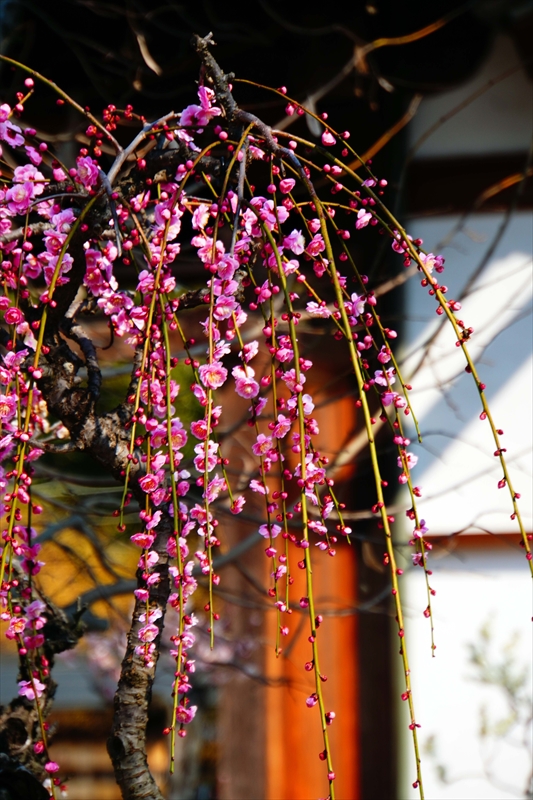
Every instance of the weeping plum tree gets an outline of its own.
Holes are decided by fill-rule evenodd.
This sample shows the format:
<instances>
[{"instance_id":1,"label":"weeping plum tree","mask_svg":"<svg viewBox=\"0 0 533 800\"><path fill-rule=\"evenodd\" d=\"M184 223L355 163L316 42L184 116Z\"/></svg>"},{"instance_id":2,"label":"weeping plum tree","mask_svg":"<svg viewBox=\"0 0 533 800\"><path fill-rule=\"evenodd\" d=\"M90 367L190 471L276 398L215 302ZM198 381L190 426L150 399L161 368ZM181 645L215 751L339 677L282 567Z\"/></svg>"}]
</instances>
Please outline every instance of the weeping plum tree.
<instances>
[{"instance_id":1,"label":"weeping plum tree","mask_svg":"<svg viewBox=\"0 0 533 800\"><path fill-rule=\"evenodd\" d=\"M510 504L531 567L531 552L495 423L466 344L472 333L441 281L445 259L424 251L421 240L410 238L384 203L386 181L358 159L347 132L335 132L322 117L321 145L273 129L239 107L233 93L234 76L224 74L212 56L211 36L193 40L201 65L197 103L150 123L110 104L98 120L44 77L11 60L28 75L14 107L0 106L0 134L5 157L0 194L2 351L0 408L3 430L0 442L2 497L1 615L20 658L19 695L2 713L6 761L34 782L33 795L58 797L62 767L49 757L46 717L56 688L51 676L55 654L75 646L80 632L39 590L39 516L43 510L32 498L32 475L43 452L82 452L124 487L116 514L119 531L125 531L125 508L137 504L139 524L130 539L139 551L133 615L114 703L114 723L107 747L124 798L162 798L147 765L145 739L149 699L164 636L170 643L175 666L171 725L165 731L173 754L197 710L189 700L195 618L190 609L199 573L207 581L209 630L213 647L216 610L216 560L221 544L217 515L222 505L238 516L253 492L264 506L258 533L271 566L269 596L277 612L277 649L288 631L290 604L298 604L308 615L309 659L305 667L315 677L315 690L306 700L323 731L323 763L331 800L335 797L335 757L327 737L334 719L320 667L320 614L315 605L310 550L316 547L323 558L334 555L338 537L350 537L326 458L315 445L318 428L306 382L314 363L303 356L298 331L302 321L319 318L327 330L328 346L341 348L354 377L359 418L368 440L375 488L367 501L382 531L397 623L416 769L415 786L424 794L391 516L384 499L383 467L376 446L371 405L379 404L381 421L397 451L398 476L412 525L412 559L426 574L428 619L432 614L427 528L416 507L421 491L410 476L417 459L409 450L407 421L418 427L394 349L396 332L383 325L371 284L355 262L349 238L368 225L388 240L405 267L415 264L437 314L446 318L479 394L481 419L490 425ZM35 135L16 122L43 82L87 119L90 148L82 147L75 164L62 164ZM225 410L217 401L217 391L228 386L247 403L255 471L243 489L232 481L231 463L216 433ZM129 347L132 374L121 402L110 412L98 410L103 378L90 320L104 315L111 332ZM178 386L170 339L179 334L188 354L180 368L190 370L190 389ZM179 289L180 261L187 246L195 252L195 288ZM113 133L124 119L139 121L140 131L126 148L120 145ZM179 398L190 391L198 405L197 419L184 425ZM306 595L292 597L294 568L306 571ZM285 98L287 114L313 114L289 98L283 88L270 90ZM49 441L50 418L60 425L67 438ZM191 308L198 328L194 339L183 330ZM186 441L195 442L191 467L183 461ZM177 627L164 627L168 606L176 610ZM115 154L110 168L103 151L106 147Z\"/></svg>"}]
</instances>

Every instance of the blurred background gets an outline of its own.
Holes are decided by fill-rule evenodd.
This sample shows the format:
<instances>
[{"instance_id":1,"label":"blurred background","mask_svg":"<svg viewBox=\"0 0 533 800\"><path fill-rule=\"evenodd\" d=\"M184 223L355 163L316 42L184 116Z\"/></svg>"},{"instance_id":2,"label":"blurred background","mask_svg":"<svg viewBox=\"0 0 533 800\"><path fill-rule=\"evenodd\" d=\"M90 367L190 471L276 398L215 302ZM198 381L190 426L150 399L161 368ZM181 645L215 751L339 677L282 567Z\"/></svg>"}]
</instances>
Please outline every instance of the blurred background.
<instances>
[{"instance_id":1,"label":"blurred background","mask_svg":"<svg viewBox=\"0 0 533 800\"><path fill-rule=\"evenodd\" d=\"M448 293L463 304L463 319L475 329L472 347L498 425L505 430L504 442L527 525L531 532L532 325L531 320L533 2L516 0L364 2L312 11L306 2L177 3L154 0L53 0L0 0L0 52L41 72L97 115L109 102L152 119L195 102L199 65L190 45L191 34L213 32L216 57L224 70L264 86L286 86L289 95L351 134L351 144L389 184L386 197L412 236L423 238L426 250L445 255ZM436 652L432 659L422 571L410 567L401 498L391 488L389 501L398 511L396 530L408 620L407 631L428 798L533 798L531 744L531 582L505 492L495 489L500 476L487 427L479 419L479 399L449 332L441 326L430 300L386 244L365 230L353 242L357 262L378 289L382 318L399 331L404 374L409 376L424 440L411 448L419 456L416 478L424 492L421 508L431 535ZM313 723L303 701L308 691L302 669L306 653L304 629L296 625L281 660L273 656L275 622L265 595L267 581L252 519L227 526L228 550L221 585L222 620L214 652L199 635L194 699L200 710L179 750L176 778L167 777L168 753L159 733L169 719L172 661L160 665L148 735L149 760L171 800L305 799L326 793ZM368 509L373 502L368 460L353 407L351 377L310 331L308 345L319 368L320 427L354 534L352 547L339 546L335 563L317 566L319 608L328 617L324 637L331 706L338 714L333 730L340 800L416 797L407 712L400 702L401 668L380 533ZM105 748L128 614L135 556L106 516L117 504L117 487L74 457L66 471L49 456L40 461L36 492L46 506L47 525L42 529L43 559L56 567L42 576L43 588L56 603L74 613L80 596L88 631L77 650L58 659L55 754L70 780L70 800L118 797ZM68 165L87 141L84 121L44 87L28 103L23 117ZM308 117L285 117L284 102L255 86L235 83L236 101L270 124L318 141L321 127ZM112 406L126 386L125 354L117 347L108 353L105 368L110 388L102 401ZM19 69L0 63L0 96L13 105L24 78ZM16 693L17 662L2 640L2 704ZM238 410L227 424L227 447L238 453L244 442L234 431ZM123 145L138 131L134 122L116 133ZM194 269L187 269L182 285L194 284ZM191 419L195 409L182 407L179 414Z\"/></svg>"}]
</instances>

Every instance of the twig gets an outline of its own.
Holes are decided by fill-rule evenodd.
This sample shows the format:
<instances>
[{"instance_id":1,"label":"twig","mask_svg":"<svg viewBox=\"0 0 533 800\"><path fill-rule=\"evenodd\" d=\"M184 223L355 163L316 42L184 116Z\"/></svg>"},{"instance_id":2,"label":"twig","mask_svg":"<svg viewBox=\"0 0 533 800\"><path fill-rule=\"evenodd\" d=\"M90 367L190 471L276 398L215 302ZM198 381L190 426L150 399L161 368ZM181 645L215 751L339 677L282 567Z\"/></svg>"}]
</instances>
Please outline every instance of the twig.
<instances>
[{"instance_id":1,"label":"twig","mask_svg":"<svg viewBox=\"0 0 533 800\"><path fill-rule=\"evenodd\" d=\"M116 244L119 258L122 256L122 239L118 217L116 210L115 200L113 196L113 190L110 182L106 174L103 170L99 169L99 176L107 194L113 219Z\"/></svg>"},{"instance_id":2,"label":"twig","mask_svg":"<svg viewBox=\"0 0 533 800\"><path fill-rule=\"evenodd\" d=\"M102 382L102 376L99 365L95 347L92 341L87 335L82 326L74 321L74 319L67 314L64 322L61 327L62 332L78 344L85 358L88 378L88 389L92 397L93 405L99 399Z\"/></svg>"},{"instance_id":3,"label":"twig","mask_svg":"<svg viewBox=\"0 0 533 800\"><path fill-rule=\"evenodd\" d=\"M82 107L65 92L52 81L46 78L38 72L15 60L4 55L0 55L0 59L15 66L46 84L61 97L92 122L113 144L118 152L121 152L122 148L116 139L98 119L87 110Z\"/></svg>"},{"instance_id":4,"label":"twig","mask_svg":"<svg viewBox=\"0 0 533 800\"><path fill-rule=\"evenodd\" d=\"M172 111L155 121L151 123L146 124L141 131L126 148L120 151L107 174L107 178L110 186L112 186L118 174L124 163L135 150L138 146L155 128L171 119L177 117L176 113Z\"/></svg>"},{"instance_id":5,"label":"twig","mask_svg":"<svg viewBox=\"0 0 533 800\"><path fill-rule=\"evenodd\" d=\"M11 230L0 236L0 243L8 243L12 241L20 239L24 235L30 233L31 235L36 234L40 234L48 230L52 230L54 226L50 222L39 221L41 222L32 223L26 226Z\"/></svg>"}]
</instances>

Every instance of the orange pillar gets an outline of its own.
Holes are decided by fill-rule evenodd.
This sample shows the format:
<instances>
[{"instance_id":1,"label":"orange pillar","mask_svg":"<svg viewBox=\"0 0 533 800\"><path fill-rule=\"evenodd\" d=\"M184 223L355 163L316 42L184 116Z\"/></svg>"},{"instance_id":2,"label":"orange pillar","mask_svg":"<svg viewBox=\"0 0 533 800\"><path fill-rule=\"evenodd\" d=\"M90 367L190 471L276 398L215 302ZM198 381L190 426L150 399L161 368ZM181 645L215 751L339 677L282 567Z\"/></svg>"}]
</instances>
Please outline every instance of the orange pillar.
<instances>
[{"instance_id":1,"label":"orange pillar","mask_svg":"<svg viewBox=\"0 0 533 800\"><path fill-rule=\"evenodd\" d=\"M305 572L295 566L300 552L292 548L291 573L295 580L291 588L293 611L292 616L282 615L282 623L290 628L290 634L282 639L283 652L277 658L274 651L277 623L275 610L267 614L267 636L266 673L270 681L266 693L265 717L266 727L265 800L308 800L327 797L329 793L326 764L318 758L324 748L318 706L307 708L305 700L315 691L314 672L306 672L304 664L312 659L308 610L299 609L298 600L307 594ZM320 670L328 679L322 686L327 711L334 711L336 715L332 725L327 727L336 778L335 789L337 800L357 800L359 792L358 678L357 665L356 570L355 553L343 538L336 546L336 555L331 557L311 544L315 613L323 615L324 620L318 631ZM354 400L342 398L314 413L321 429L315 445L332 459L354 427ZM353 478L353 469L345 468L338 478Z\"/></svg>"}]
</instances>

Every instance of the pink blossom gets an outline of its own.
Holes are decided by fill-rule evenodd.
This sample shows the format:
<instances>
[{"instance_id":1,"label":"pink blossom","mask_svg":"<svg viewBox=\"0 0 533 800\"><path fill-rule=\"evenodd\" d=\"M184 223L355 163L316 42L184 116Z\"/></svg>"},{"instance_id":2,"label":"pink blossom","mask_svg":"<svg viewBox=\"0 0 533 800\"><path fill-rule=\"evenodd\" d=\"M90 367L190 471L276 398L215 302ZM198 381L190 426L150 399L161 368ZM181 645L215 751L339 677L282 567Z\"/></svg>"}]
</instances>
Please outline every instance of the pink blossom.
<instances>
[{"instance_id":1,"label":"pink blossom","mask_svg":"<svg viewBox=\"0 0 533 800\"><path fill-rule=\"evenodd\" d=\"M155 535L144 532L140 532L132 535L130 539L134 544L144 549L151 547L155 539Z\"/></svg>"},{"instance_id":2,"label":"pink blossom","mask_svg":"<svg viewBox=\"0 0 533 800\"><path fill-rule=\"evenodd\" d=\"M259 527L259 534L265 538L276 538L281 531L281 527L279 525L273 524L269 526L268 524L264 524Z\"/></svg>"},{"instance_id":3,"label":"pink blossom","mask_svg":"<svg viewBox=\"0 0 533 800\"><path fill-rule=\"evenodd\" d=\"M60 252L68 235L54 230L50 231L45 231L44 238L46 250L54 255L58 255Z\"/></svg>"},{"instance_id":4,"label":"pink blossom","mask_svg":"<svg viewBox=\"0 0 533 800\"><path fill-rule=\"evenodd\" d=\"M255 355L257 355L259 348L259 343L255 340L244 345L243 351L239 353L240 357L243 358L246 363L249 363Z\"/></svg>"},{"instance_id":5,"label":"pink blossom","mask_svg":"<svg viewBox=\"0 0 533 800\"><path fill-rule=\"evenodd\" d=\"M255 492L265 495L268 494L268 488L260 481L256 479L252 479L249 484L250 488Z\"/></svg>"},{"instance_id":6,"label":"pink blossom","mask_svg":"<svg viewBox=\"0 0 533 800\"><path fill-rule=\"evenodd\" d=\"M252 377L241 377L236 380L235 385L235 392L241 397L248 399L255 397L259 394L260 388L259 384Z\"/></svg>"},{"instance_id":7,"label":"pink blossom","mask_svg":"<svg viewBox=\"0 0 533 800\"><path fill-rule=\"evenodd\" d=\"M58 232L65 233L69 233L72 224L76 218L75 214L72 208L67 208L52 216L51 221Z\"/></svg>"},{"instance_id":8,"label":"pink blossom","mask_svg":"<svg viewBox=\"0 0 533 800\"><path fill-rule=\"evenodd\" d=\"M215 255L213 261L213 240L205 235L193 237L191 241L192 245L198 248L198 257L206 264L218 263L219 258L224 254L224 246L222 242L218 240L215 244Z\"/></svg>"},{"instance_id":9,"label":"pink blossom","mask_svg":"<svg viewBox=\"0 0 533 800\"><path fill-rule=\"evenodd\" d=\"M45 639L43 634L35 634L31 635L24 636L24 644L28 650L40 648L44 643Z\"/></svg>"},{"instance_id":10,"label":"pink blossom","mask_svg":"<svg viewBox=\"0 0 533 800\"><path fill-rule=\"evenodd\" d=\"M179 233L181 229L181 218L183 214L175 204L172 197L162 203L158 203L155 207L154 211L155 229L159 228L167 230L167 241L172 241Z\"/></svg>"},{"instance_id":11,"label":"pink blossom","mask_svg":"<svg viewBox=\"0 0 533 800\"><path fill-rule=\"evenodd\" d=\"M283 260L282 265L283 271L285 275L289 275L299 270L300 266L299 262L295 258L290 260Z\"/></svg>"},{"instance_id":12,"label":"pink blossom","mask_svg":"<svg viewBox=\"0 0 533 800\"><path fill-rule=\"evenodd\" d=\"M134 651L136 655L142 657L144 664L147 669L151 669L154 665L153 654L155 650L155 644L151 643L149 644L148 643L135 647Z\"/></svg>"},{"instance_id":13,"label":"pink blossom","mask_svg":"<svg viewBox=\"0 0 533 800\"><path fill-rule=\"evenodd\" d=\"M18 635L22 634L26 627L26 620L22 617L14 617L10 619L10 624L5 634L7 639L14 640Z\"/></svg>"},{"instance_id":14,"label":"pink blossom","mask_svg":"<svg viewBox=\"0 0 533 800\"><path fill-rule=\"evenodd\" d=\"M146 583L148 587L153 586L159 584L161 577L160 573L155 571L154 571L150 573L146 579Z\"/></svg>"},{"instance_id":15,"label":"pink blossom","mask_svg":"<svg viewBox=\"0 0 533 800\"><path fill-rule=\"evenodd\" d=\"M381 402L385 407L389 406L395 402L396 398L400 396L395 392L384 392L381 396Z\"/></svg>"},{"instance_id":16,"label":"pink blossom","mask_svg":"<svg viewBox=\"0 0 533 800\"><path fill-rule=\"evenodd\" d=\"M404 454L405 461L409 469L412 469L417 464L418 460L418 456L412 453L408 452ZM404 462L401 457L398 457L397 460L398 467L403 468Z\"/></svg>"},{"instance_id":17,"label":"pink blossom","mask_svg":"<svg viewBox=\"0 0 533 800\"><path fill-rule=\"evenodd\" d=\"M163 424L158 424L155 428L149 427L150 421L151 420L147 420L145 427L151 431L150 442L152 447L156 449L160 448L167 440L167 426Z\"/></svg>"},{"instance_id":18,"label":"pink blossom","mask_svg":"<svg viewBox=\"0 0 533 800\"><path fill-rule=\"evenodd\" d=\"M22 312L19 308L13 307L9 307L5 312L4 319L7 325L11 325L12 324L17 325L24 320L24 316Z\"/></svg>"},{"instance_id":19,"label":"pink blossom","mask_svg":"<svg viewBox=\"0 0 533 800\"><path fill-rule=\"evenodd\" d=\"M306 307L307 312L311 315L322 318L326 318L330 317L332 312L328 309L324 300L319 303L313 301L309 301Z\"/></svg>"},{"instance_id":20,"label":"pink blossom","mask_svg":"<svg viewBox=\"0 0 533 800\"><path fill-rule=\"evenodd\" d=\"M19 681L18 686L19 686L18 695L26 697L28 700L33 701L37 698L40 698L46 689L46 685L39 681L38 679L34 678L33 681L27 681L23 680Z\"/></svg>"},{"instance_id":21,"label":"pink blossom","mask_svg":"<svg viewBox=\"0 0 533 800\"><path fill-rule=\"evenodd\" d=\"M279 186L280 190L283 194L287 194L292 191L295 185L296 181L292 178L288 178L280 181L280 185Z\"/></svg>"},{"instance_id":22,"label":"pink blossom","mask_svg":"<svg viewBox=\"0 0 533 800\"><path fill-rule=\"evenodd\" d=\"M35 166L39 166L42 161L42 156L40 152L34 147L30 145L25 145L25 149L29 159Z\"/></svg>"},{"instance_id":23,"label":"pink blossom","mask_svg":"<svg viewBox=\"0 0 533 800\"><path fill-rule=\"evenodd\" d=\"M104 292L97 302L99 307L103 310L106 315L110 316L124 308L130 310L133 306L133 300L123 292L116 292L109 290Z\"/></svg>"},{"instance_id":24,"label":"pink blossom","mask_svg":"<svg viewBox=\"0 0 533 800\"><path fill-rule=\"evenodd\" d=\"M159 487L161 480L161 476L152 473L148 473L139 479L139 484L143 491L149 494L155 491Z\"/></svg>"},{"instance_id":25,"label":"pink blossom","mask_svg":"<svg viewBox=\"0 0 533 800\"><path fill-rule=\"evenodd\" d=\"M191 509L190 516L202 525L212 521L213 517L211 513L207 511L205 507L197 504Z\"/></svg>"},{"instance_id":26,"label":"pink blossom","mask_svg":"<svg viewBox=\"0 0 533 800\"><path fill-rule=\"evenodd\" d=\"M292 425L292 420L279 413L277 420L278 420L272 432L273 436L276 438L283 438L289 431Z\"/></svg>"},{"instance_id":27,"label":"pink blossom","mask_svg":"<svg viewBox=\"0 0 533 800\"><path fill-rule=\"evenodd\" d=\"M391 245L392 249L396 252L402 254L406 252L408 248L408 242L402 238L402 237L396 230L392 233L394 234L394 239ZM407 239L412 242L412 237L408 234Z\"/></svg>"},{"instance_id":28,"label":"pink blossom","mask_svg":"<svg viewBox=\"0 0 533 800\"><path fill-rule=\"evenodd\" d=\"M240 366L237 366L232 369L232 376L235 378L236 382L240 380L250 380L254 378L255 373L254 369L249 366L244 367ZM247 394L242 396L248 396Z\"/></svg>"},{"instance_id":29,"label":"pink blossom","mask_svg":"<svg viewBox=\"0 0 533 800\"><path fill-rule=\"evenodd\" d=\"M287 346L284 346L277 349L275 356L279 362L283 363L292 361L294 357L294 352L292 348Z\"/></svg>"},{"instance_id":30,"label":"pink blossom","mask_svg":"<svg viewBox=\"0 0 533 800\"><path fill-rule=\"evenodd\" d=\"M180 123L183 127L201 127L206 125L213 117L221 115L221 110L216 107L211 107L208 102L205 102L200 105L192 104L188 106L181 112ZM200 87L201 89L205 87Z\"/></svg>"},{"instance_id":31,"label":"pink blossom","mask_svg":"<svg viewBox=\"0 0 533 800\"><path fill-rule=\"evenodd\" d=\"M312 520L308 523L308 527L313 530L320 535L325 535L327 532L327 528L325 524L317 520Z\"/></svg>"},{"instance_id":32,"label":"pink blossom","mask_svg":"<svg viewBox=\"0 0 533 800\"><path fill-rule=\"evenodd\" d=\"M192 216L192 225L193 229L198 230L203 230L208 223L210 215L209 212L209 206L202 204L198 205L194 212Z\"/></svg>"},{"instance_id":33,"label":"pink blossom","mask_svg":"<svg viewBox=\"0 0 533 800\"><path fill-rule=\"evenodd\" d=\"M359 209L355 226L358 230L363 228L367 226L372 218L372 214L364 208Z\"/></svg>"},{"instance_id":34,"label":"pink blossom","mask_svg":"<svg viewBox=\"0 0 533 800\"><path fill-rule=\"evenodd\" d=\"M427 527L424 519L421 519L420 522L419 526L414 528L413 534L414 538L422 538L424 534L428 532L428 527Z\"/></svg>"},{"instance_id":35,"label":"pink blossom","mask_svg":"<svg viewBox=\"0 0 533 800\"><path fill-rule=\"evenodd\" d=\"M194 450L197 454L193 461L194 464L197 471L202 472L207 468L207 472L211 472L216 467L217 463L217 455L218 447L217 443L210 440L206 442L202 442L195 446ZM206 445L207 447L207 461L206 458Z\"/></svg>"},{"instance_id":36,"label":"pink blossom","mask_svg":"<svg viewBox=\"0 0 533 800\"><path fill-rule=\"evenodd\" d=\"M313 402L312 397L308 394L302 394L302 402L304 415L308 415L311 414L315 406Z\"/></svg>"},{"instance_id":37,"label":"pink blossom","mask_svg":"<svg viewBox=\"0 0 533 800\"><path fill-rule=\"evenodd\" d=\"M248 410L256 416L260 416L262 412L267 404L267 397L258 397L251 405Z\"/></svg>"},{"instance_id":38,"label":"pink blossom","mask_svg":"<svg viewBox=\"0 0 533 800\"><path fill-rule=\"evenodd\" d=\"M289 369L282 375L282 379L290 390L293 392L298 392L302 391L301 386L306 382L306 376L302 374L297 378L295 369Z\"/></svg>"},{"instance_id":39,"label":"pink blossom","mask_svg":"<svg viewBox=\"0 0 533 800\"><path fill-rule=\"evenodd\" d=\"M256 441L252 446L252 450L255 455L258 456L266 455L272 448L273 445L271 436L266 436L265 434L259 433L257 437ZM290 423L289 426L290 429Z\"/></svg>"},{"instance_id":40,"label":"pink blossom","mask_svg":"<svg viewBox=\"0 0 533 800\"><path fill-rule=\"evenodd\" d=\"M146 642L151 642L155 640L159 633L159 629L155 624L149 623L149 624L139 629L138 636L141 641Z\"/></svg>"},{"instance_id":41,"label":"pink blossom","mask_svg":"<svg viewBox=\"0 0 533 800\"><path fill-rule=\"evenodd\" d=\"M374 373L374 379L376 384L383 386L387 386L394 383L396 379L395 375L396 371L393 367L385 371L381 370L376 370Z\"/></svg>"},{"instance_id":42,"label":"pink blossom","mask_svg":"<svg viewBox=\"0 0 533 800\"><path fill-rule=\"evenodd\" d=\"M10 121L7 117L7 115L4 116L5 112L2 112L3 120L0 116L0 140L5 141L13 147L18 147L24 144L24 138L22 135L21 128ZM8 107L10 113L9 105L3 104L0 108L4 109Z\"/></svg>"},{"instance_id":43,"label":"pink blossom","mask_svg":"<svg viewBox=\"0 0 533 800\"><path fill-rule=\"evenodd\" d=\"M325 244L323 238L321 234L317 233L313 238L306 248L306 252L313 257L315 257L325 250Z\"/></svg>"},{"instance_id":44,"label":"pink blossom","mask_svg":"<svg viewBox=\"0 0 533 800\"><path fill-rule=\"evenodd\" d=\"M45 179L43 174L30 164L25 164L15 168L13 178L14 183L20 183L31 182L33 186L33 193L35 197L42 194L44 190Z\"/></svg>"},{"instance_id":45,"label":"pink blossom","mask_svg":"<svg viewBox=\"0 0 533 800\"><path fill-rule=\"evenodd\" d=\"M147 294L152 292L154 288L154 280L155 282L154 274L148 270L143 270L139 273L137 287L137 291L142 293Z\"/></svg>"},{"instance_id":46,"label":"pink blossom","mask_svg":"<svg viewBox=\"0 0 533 800\"><path fill-rule=\"evenodd\" d=\"M322 259L313 262L313 270L316 276L320 279L325 274L327 267L328 260Z\"/></svg>"},{"instance_id":47,"label":"pink blossom","mask_svg":"<svg viewBox=\"0 0 533 800\"><path fill-rule=\"evenodd\" d=\"M206 490L203 494L204 499L207 499L209 503L213 503L217 498L221 492L227 490L227 485L225 479L217 475L216 474L212 480L209 483Z\"/></svg>"},{"instance_id":48,"label":"pink blossom","mask_svg":"<svg viewBox=\"0 0 533 800\"><path fill-rule=\"evenodd\" d=\"M198 384L193 384L191 387L191 391L199 402L203 406L207 405L207 395L203 387Z\"/></svg>"},{"instance_id":49,"label":"pink blossom","mask_svg":"<svg viewBox=\"0 0 533 800\"><path fill-rule=\"evenodd\" d=\"M41 570L44 565L44 561L36 560L35 556L30 554L39 546L32 547L30 551L21 561L21 568L26 574L37 575ZM21 491L19 488L18 497L23 502L29 502L29 497L23 499L21 496Z\"/></svg>"},{"instance_id":50,"label":"pink blossom","mask_svg":"<svg viewBox=\"0 0 533 800\"><path fill-rule=\"evenodd\" d=\"M30 207L34 194L34 185L29 181L22 183L17 183L7 190L6 195L7 206L10 211L15 214L25 214Z\"/></svg>"},{"instance_id":51,"label":"pink blossom","mask_svg":"<svg viewBox=\"0 0 533 800\"><path fill-rule=\"evenodd\" d=\"M55 773L59 771L59 766L56 762L52 761L50 761L45 764L45 771L49 773Z\"/></svg>"},{"instance_id":52,"label":"pink blossom","mask_svg":"<svg viewBox=\"0 0 533 800\"><path fill-rule=\"evenodd\" d=\"M199 375L200 379L206 388L215 390L221 387L226 381L228 373L227 369L219 362L213 362L200 366L199 371Z\"/></svg>"},{"instance_id":53,"label":"pink blossom","mask_svg":"<svg viewBox=\"0 0 533 800\"><path fill-rule=\"evenodd\" d=\"M60 261L59 255L52 255L48 252L40 253L40 258L44 264L43 270L46 284L50 285L57 271L60 277L57 280L57 285L63 285L68 282L68 278L64 277L71 269L73 264L73 258L69 253L65 253Z\"/></svg>"},{"instance_id":54,"label":"pink blossom","mask_svg":"<svg viewBox=\"0 0 533 800\"><path fill-rule=\"evenodd\" d=\"M365 302L363 296L354 293L352 296L352 303L345 303L344 306L347 312L353 316L357 317L364 312L365 308Z\"/></svg>"},{"instance_id":55,"label":"pink blossom","mask_svg":"<svg viewBox=\"0 0 533 800\"><path fill-rule=\"evenodd\" d=\"M158 619L162 618L162 612L160 608L153 608L148 611L148 618L146 612L140 614L139 621L145 623L143 622L154 623Z\"/></svg>"},{"instance_id":56,"label":"pink blossom","mask_svg":"<svg viewBox=\"0 0 533 800\"><path fill-rule=\"evenodd\" d=\"M268 300L272 295L271 289L268 281L266 281L260 286L262 287L257 287L256 294L257 292L257 303L260 304Z\"/></svg>"},{"instance_id":57,"label":"pink blossom","mask_svg":"<svg viewBox=\"0 0 533 800\"><path fill-rule=\"evenodd\" d=\"M191 722L194 718L196 714L197 710L197 706L189 706L187 707L182 704L178 704L176 711L176 722L183 724L187 724Z\"/></svg>"},{"instance_id":58,"label":"pink blossom","mask_svg":"<svg viewBox=\"0 0 533 800\"><path fill-rule=\"evenodd\" d=\"M184 428L182 422L178 419L174 419L171 423L171 445L173 449L178 449L182 448L186 445L187 441L187 433Z\"/></svg>"},{"instance_id":59,"label":"pink blossom","mask_svg":"<svg viewBox=\"0 0 533 800\"><path fill-rule=\"evenodd\" d=\"M207 423L206 419L202 419L197 421L193 421L190 426L191 433L198 439L202 440L206 439L209 434Z\"/></svg>"},{"instance_id":60,"label":"pink blossom","mask_svg":"<svg viewBox=\"0 0 533 800\"><path fill-rule=\"evenodd\" d=\"M213 316L220 321L230 318L237 309L238 305L234 297L223 295L217 298L213 311Z\"/></svg>"},{"instance_id":61,"label":"pink blossom","mask_svg":"<svg viewBox=\"0 0 533 800\"><path fill-rule=\"evenodd\" d=\"M322 134L321 138L323 146L332 146L336 144L336 140L335 138L329 130L325 130Z\"/></svg>"},{"instance_id":62,"label":"pink blossom","mask_svg":"<svg viewBox=\"0 0 533 800\"><path fill-rule=\"evenodd\" d=\"M230 508L231 513L236 515L241 512L245 504L245 499L242 495L235 498Z\"/></svg>"},{"instance_id":63,"label":"pink blossom","mask_svg":"<svg viewBox=\"0 0 533 800\"><path fill-rule=\"evenodd\" d=\"M385 346L382 346L378 355L377 356L378 361L383 364L388 363L391 359L391 352L389 348Z\"/></svg>"},{"instance_id":64,"label":"pink blossom","mask_svg":"<svg viewBox=\"0 0 533 800\"><path fill-rule=\"evenodd\" d=\"M267 158L265 152L258 147L254 145L250 145L249 148L249 152L252 157L257 159L264 160Z\"/></svg>"},{"instance_id":65,"label":"pink blossom","mask_svg":"<svg viewBox=\"0 0 533 800\"><path fill-rule=\"evenodd\" d=\"M224 254L217 263L217 273L220 279L225 281L229 281L233 279L233 277L239 266L239 262L233 257L228 254Z\"/></svg>"},{"instance_id":66,"label":"pink blossom","mask_svg":"<svg viewBox=\"0 0 533 800\"><path fill-rule=\"evenodd\" d=\"M260 220L267 226L269 230L274 230L277 226L277 221L281 224L288 219L289 213L285 207L281 205L275 208L273 200L267 200L263 197L257 196L251 200L251 206L255 208L259 213ZM243 216L247 233L254 235L260 235L260 230L257 221L257 216L249 208Z\"/></svg>"},{"instance_id":67,"label":"pink blossom","mask_svg":"<svg viewBox=\"0 0 533 800\"><path fill-rule=\"evenodd\" d=\"M81 183L85 188L89 188L97 183L99 168L96 162L91 157L87 156L88 157L81 157L77 159L77 173Z\"/></svg>"},{"instance_id":68,"label":"pink blossom","mask_svg":"<svg viewBox=\"0 0 533 800\"><path fill-rule=\"evenodd\" d=\"M147 553L143 554L139 560L138 565L140 569L146 570L151 568L157 564L159 560L159 555L154 551L148 551Z\"/></svg>"},{"instance_id":69,"label":"pink blossom","mask_svg":"<svg viewBox=\"0 0 533 800\"><path fill-rule=\"evenodd\" d=\"M213 361L218 361L224 356L231 352L231 348L228 343L224 339L220 339L216 344L213 350Z\"/></svg>"},{"instance_id":70,"label":"pink blossom","mask_svg":"<svg viewBox=\"0 0 533 800\"><path fill-rule=\"evenodd\" d=\"M17 409L17 395L6 395L0 394L0 421L5 422L12 418L16 413Z\"/></svg>"},{"instance_id":71,"label":"pink blossom","mask_svg":"<svg viewBox=\"0 0 533 800\"><path fill-rule=\"evenodd\" d=\"M432 273L434 269L438 272L442 272L443 270L444 258L441 256L436 256L432 253L428 253L427 255L420 253L419 258L422 263L426 268L427 272Z\"/></svg>"},{"instance_id":72,"label":"pink blossom","mask_svg":"<svg viewBox=\"0 0 533 800\"><path fill-rule=\"evenodd\" d=\"M25 614L28 620L36 621L34 622L36 623L35 627L39 629L45 624L45 620L42 614L46 609L46 605L42 600L37 599L28 605L25 610Z\"/></svg>"}]
</instances>

